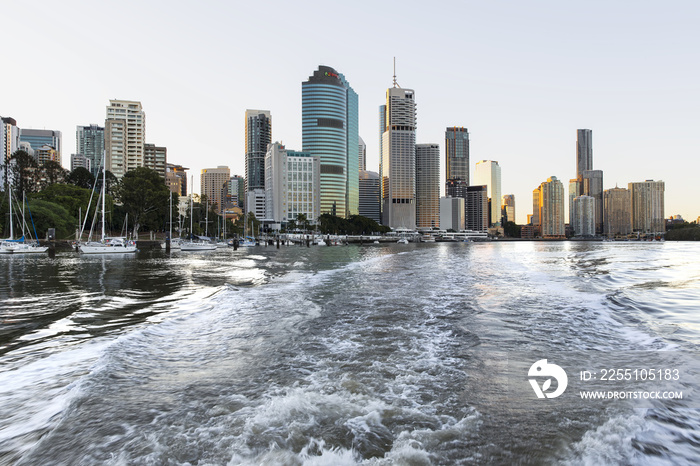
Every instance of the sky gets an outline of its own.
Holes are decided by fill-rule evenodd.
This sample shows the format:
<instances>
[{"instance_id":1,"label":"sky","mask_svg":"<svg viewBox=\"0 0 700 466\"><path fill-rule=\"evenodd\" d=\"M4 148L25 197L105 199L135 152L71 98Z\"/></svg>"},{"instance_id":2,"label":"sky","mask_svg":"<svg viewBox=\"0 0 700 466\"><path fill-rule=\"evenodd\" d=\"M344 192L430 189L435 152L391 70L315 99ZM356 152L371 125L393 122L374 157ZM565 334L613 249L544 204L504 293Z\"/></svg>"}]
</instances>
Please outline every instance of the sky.
<instances>
[{"instance_id":1,"label":"sky","mask_svg":"<svg viewBox=\"0 0 700 466\"><path fill-rule=\"evenodd\" d=\"M75 152L76 125L103 124L110 99L141 101L146 115L146 142L168 148L168 162L188 166L198 193L201 169L227 165L233 174L244 175L244 110L264 109L272 112L272 138L295 150L301 150L301 84L322 64L342 72L359 96L360 135L367 144L367 169L378 172L378 110L392 81L394 56L398 84L415 91L418 121L417 142L441 144L441 174L444 182L444 128L458 125L469 129L472 171L478 160L498 160L502 173L502 194L515 194L517 222L524 223L532 208L532 190L554 175L568 188L568 179L575 177L576 129L587 128L593 130L593 168L604 170L604 189L650 179L665 181L665 216L679 214L690 221L700 216L700 44L700 3L695 1L507 1L294 1L222 2L122 1L0 1L4 50L0 80L0 115L15 118L19 127L63 131L63 167L70 168L70 154Z\"/></svg>"}]
</instances>

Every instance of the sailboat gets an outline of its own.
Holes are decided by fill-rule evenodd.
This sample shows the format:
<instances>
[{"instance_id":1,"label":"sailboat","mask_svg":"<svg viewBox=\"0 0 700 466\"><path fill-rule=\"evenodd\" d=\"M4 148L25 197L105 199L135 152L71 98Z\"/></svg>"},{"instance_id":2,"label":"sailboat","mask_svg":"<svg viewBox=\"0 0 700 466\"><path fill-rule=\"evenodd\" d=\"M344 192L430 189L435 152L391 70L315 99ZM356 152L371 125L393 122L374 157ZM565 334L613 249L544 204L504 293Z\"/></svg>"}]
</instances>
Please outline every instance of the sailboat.
<instances>
[{"instance_id":1,"label":"sailboat","mask_svg":"<svg viewBox=\"0 0 700 466\"><path fill-rule=\"evenodd\" d=\"M195 241L193 233L193 197L190 193L190 219L191 223L190 228L190 239L180 242L180 247L181 251L201 251L214 250L216 249L216 245L210 242L200 241L202 240ZM193 184L193 176L192 179L192 186Z\"/></svg>"},{"instance_id":2,"label":"sailboat","mask_svg":"<svg viewBox=\"0 0 700 466\"><path fill-rule=\"evenodd\" d=\"M10 235L8 239L0 240L0 254L18 254L39 253L43 253L47 251L49 247L39 245L37 241L25 242L24 228L26 224L24 217L24 211L23 209L22 219L23 234L21 238L15 240L13 237L14 233L13 228L12 197L12 191L10 188L9 193L10 215ZM24 199L23 201L23 207L24 209Z\"/></svg>"},{"instance_id":3,"label":"sailboat","mask_svg":"<svg viewBox=\"0 0 700 466\"><path fill-rule=\"evenodd\" d=\"M105 237L105 208L106 186L106 156L103 152L103 161L102 172L103 176L102 189L102 232L100 241L90 241L78 246L79 251L84 254L122 254L135 253L137 250L135 243L132 241L127 241L127 237Z\"/></svg>"}]
</instances>

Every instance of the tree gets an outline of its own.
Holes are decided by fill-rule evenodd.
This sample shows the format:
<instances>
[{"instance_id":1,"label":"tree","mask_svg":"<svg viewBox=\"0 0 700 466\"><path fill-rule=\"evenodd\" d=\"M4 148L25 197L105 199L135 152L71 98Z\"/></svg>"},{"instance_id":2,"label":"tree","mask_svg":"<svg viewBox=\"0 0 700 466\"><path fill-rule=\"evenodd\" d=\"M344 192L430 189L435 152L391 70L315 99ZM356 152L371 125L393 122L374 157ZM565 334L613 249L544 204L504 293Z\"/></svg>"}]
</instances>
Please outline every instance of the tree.
<instances>
[{"instance_id":1,"label":"tree","mask_svg":"<svg viewBox=\"0 0 700 466\"><path fill-rule=\"evenodd\" d=\"M141 226L151 229L158 229L163 223L163 219L168 211L169 190L160 176L156 171L143 167L139 167L126 173L118 184L116 190L116 197L123 205L124 211L129 214L135 227L133 231L137 231Z\"/></svg>"},{"instance_id":2,"label":"tree","mask_svg":"<svg viewBox=\"0 0 700 466\"><path fill-rule=\"evenodd\" d=\"M306 233L309 229L309 221L307 218L306 214L300 213L299 213L296 218L296 224L300 226L303 230Z\"/></svg>"},{"instance_id":3,"label":"tree","mask_svg":"<svg viewBox=\"0 0 700 466\"><path fill-rule=\"evenodd\" d=\"M74 185L81 188L90 189L94 186L95 182L95 178L90 171L83 167L77 167L66 176L66 183Z\"/></svg>"},{"instance_id":4,"label":"tree","mask_svg":"<svg viewBox=\"0 0 700 466\"><path fill-rule=\"evenodd\" d=\"M58 162L52 160L48 160L42 165L41 170L43 177L41 189L45 188L47 186L58 183L63 183L68 173Z\"/></svg>"},{"instance_id":5,"label":"tree","mask_svg":"<svg viewBox=\"0 0 700 466\"><path fill-rule=\"evenodd\" d=\"M10 177L12 184L15 188L15 194L20 195L25 192L29 193L37 191L38 185L38 165L35 159L26 152L22 150L18 150L11 156L10 163Z\"/></svg>"}]
</instances>

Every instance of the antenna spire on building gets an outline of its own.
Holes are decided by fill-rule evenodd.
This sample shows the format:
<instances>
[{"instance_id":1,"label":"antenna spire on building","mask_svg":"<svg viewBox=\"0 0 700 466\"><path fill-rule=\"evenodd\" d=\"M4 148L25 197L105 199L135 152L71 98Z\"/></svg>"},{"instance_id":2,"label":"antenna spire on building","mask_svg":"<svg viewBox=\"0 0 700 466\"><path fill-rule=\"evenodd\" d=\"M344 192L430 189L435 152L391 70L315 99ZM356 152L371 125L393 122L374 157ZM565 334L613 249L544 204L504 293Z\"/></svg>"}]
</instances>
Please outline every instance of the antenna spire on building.
<instances>
[{"instance_id":1,"label":"antenna spire on building","mask_svg":"<svg viewBox=\"0 0 700 466\"><path fill-rule=\"evenodd\" d=\"M401 87L398 83L396 79L396 60L394 56L393 61L394 72L393 77L393 87L396 88L398 87L399 88Z\"/></svg>"}]
</instances>

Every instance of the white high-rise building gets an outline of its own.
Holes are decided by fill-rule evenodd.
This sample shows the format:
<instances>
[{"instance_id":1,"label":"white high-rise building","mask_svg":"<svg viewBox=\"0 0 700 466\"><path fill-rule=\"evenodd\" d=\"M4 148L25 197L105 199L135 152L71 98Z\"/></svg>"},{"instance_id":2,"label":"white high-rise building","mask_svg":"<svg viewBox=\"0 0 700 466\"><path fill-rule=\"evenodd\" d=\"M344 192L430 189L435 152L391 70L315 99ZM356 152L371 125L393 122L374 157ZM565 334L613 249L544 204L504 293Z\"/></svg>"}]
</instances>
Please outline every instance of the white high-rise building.
<instances>
[{"instance_id":1,"label":"white high-rise building","mask_svg":"<svg viewBox=\"0 0 700 466\"><path fill-rule=\"evenodd\" d=\"M573 203L573 225L574 235L580 237L588 237L595 236L595 217L596 199L591 196L582 195L574 198Z\"/></svg>"},{"instance_id":2,"label":"white high-rise building","mask_svg":"<svg viewBox=\"0 0 700 466\"><path fill-rule=\"evenodd\" d=\"M307 152L299 152L286 149L284 145L276 142L269 145L265 158L265 219L278 224L284 224L296 219L302 213L311 224L315 224L321 213L320 194L320 174L321 160L319 156L313 156Z\"/></svg>"},{"instance_id":3,"label":"white high-rise building","mask_svg":"<svg viewBox=\"0 0 700 466\"><path fill-rule=\"evenodd\" d=\"M465 229L465 199L460 197L440 197L440 228L443 230L452 230L455 232L459 232Z\"/></svg>"},{"instance_id":4,"label":"white high-rise building","mask_svg":"<svg viewBox=\"0 0 700 466\"><path fill-rule=\"evenodd\" d=\"M360 136L359 139L359 170L362 171L366 171L366 145L364 141Z\"/></svg>"},{"instance_id":5,"label":"white high-rise building","mask_svg":"<svg viewBox=\"0 0 700 466\"><path fill-rule=\"evenodd\" d=\"M381 143L381 151L382 224L394 228L406 228L412 230L416 228L416 165L415 161L416 141L416 105L413 90L396 87L387 89L384 121L385 125Z\"/></svg>"},{"instance_id":6,"label":"white high-rise building","mask_svg":"<svg viewBox=\"0 0 700 466\"><path fill-rule=\"evenodd\" d=\"M501 220L501 169L497 161L483 160L476 163L476 167L473 182L474 185L487 185L487 195L489 199L490 209L490 224L500 224Z\"/></svg>"},{"instance_id":7,"label":"white high-rise building","mask_svg":"<svg viewBox=\"0 0 700 466\"><path fill-rule=\"evenodd\" d=\"M106 166L117 178L121 178L127 171L144 166L145 122L145 114L139 101L110 100L110 104L107 108L107 114L105 124L105 148L107 161Z\"/></svg>"}]
</instances>

